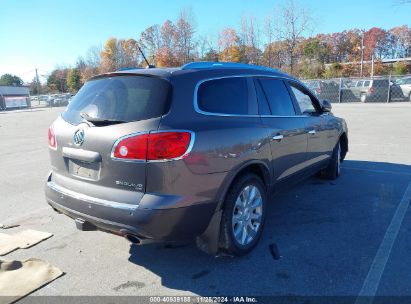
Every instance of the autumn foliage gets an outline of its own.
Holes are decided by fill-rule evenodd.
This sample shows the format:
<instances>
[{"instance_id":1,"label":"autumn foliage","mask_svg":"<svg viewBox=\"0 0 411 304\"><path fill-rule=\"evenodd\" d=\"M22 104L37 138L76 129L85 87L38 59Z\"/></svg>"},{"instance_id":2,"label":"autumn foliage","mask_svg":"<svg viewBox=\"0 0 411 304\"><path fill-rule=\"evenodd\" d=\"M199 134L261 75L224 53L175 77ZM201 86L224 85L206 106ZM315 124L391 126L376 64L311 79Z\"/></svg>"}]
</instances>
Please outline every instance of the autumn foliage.
<instances>
[{"instance_id":1,"label":"autumn foliage","mask_svg":"<svg viewBox=\"0 0 411 304\"><path fill-rule=\"evenodd\" d=\"M309 35L313 23L310 16L304 9L295 5L293 1L289 0L286 5L277 9L275 15L270 15L264 20L258 20L252 16L242 16L238 28L227 27L206 37L197 33L195 20L192 11L188 9L182 10L175 21L165 20L161 25L157 24L151 25L141 32L136 34L136 38L122 39L111 37L100 47L92 47L84 57L80 57L73 68L58 69L51 74L47 85L55 90L67 90L76 91L80 85L93 75L128 67L143 67L147 65L138 48L142 49L150 64L160 67L171 67L180 66L191 61L224 61L263 65L280 69L302 78L333 77L358 76L361 57L361 42L363 38L364 52L364 60L370 62L373 57L375 62L374 71L375 75L394 72L411 73L411 66L403 63L387 66L382 63L383 59L411 56L411 29L406 24L387 30L375 27L368 30L352 29L336 33ZM370 63L364 65L364 75L370 74ZM63 79L59 79L59 75L68 81L67 85L62 83Z\"/></svg>"}]
</instances>

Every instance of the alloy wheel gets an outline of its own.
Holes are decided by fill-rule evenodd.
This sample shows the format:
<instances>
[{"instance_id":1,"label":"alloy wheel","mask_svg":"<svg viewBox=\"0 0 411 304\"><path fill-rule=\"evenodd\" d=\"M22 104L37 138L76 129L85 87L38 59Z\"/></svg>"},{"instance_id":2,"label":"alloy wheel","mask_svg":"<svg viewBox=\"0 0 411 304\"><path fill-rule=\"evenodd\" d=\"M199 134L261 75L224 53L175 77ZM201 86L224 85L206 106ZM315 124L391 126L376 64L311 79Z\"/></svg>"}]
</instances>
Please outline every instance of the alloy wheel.
<instances>
[{"instance_id":1,"label":"alloy wheel","mask_svg":"<svg viewBox=\"0 0 411 304\"><path fill-rule=\"evenodd\" d=\"M261 194L258 188L253 185L247 185L242 190L236 199L232 217L232 228L235 239L240 245L244 246L250 244L256 237L261 226L263 211L263 202Z\"/></svg>"}]
</instances>

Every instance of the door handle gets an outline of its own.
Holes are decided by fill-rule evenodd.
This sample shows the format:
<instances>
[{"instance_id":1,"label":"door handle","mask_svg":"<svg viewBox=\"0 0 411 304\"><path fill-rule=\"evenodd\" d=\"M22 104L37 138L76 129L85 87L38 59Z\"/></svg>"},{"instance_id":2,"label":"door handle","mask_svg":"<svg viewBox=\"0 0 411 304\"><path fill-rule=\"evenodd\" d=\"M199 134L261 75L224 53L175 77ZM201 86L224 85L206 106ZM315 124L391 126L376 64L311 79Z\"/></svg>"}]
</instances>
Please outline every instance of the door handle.
<instances>
[{"instance_id":1,"label":"door handle","mask_svg":"<svg viewBox=\"0 0 411 304\"><path fill-rule=\"evenodd\" d=\"M309 133L307 134L314 135L316 134L316 130L311 130L307 132Z\"/></svg>"},{"instance_id":2,"label":"door handle","mask_svg":"<svg viewBox=\"0 0 411 304\"><path fill-rule=\"evenodd\" d=\"M281 141L284 137L283 135L279 134L278 134L274 136L273 135L272 139L277 141Z\"/></svg>"}]
</instances>

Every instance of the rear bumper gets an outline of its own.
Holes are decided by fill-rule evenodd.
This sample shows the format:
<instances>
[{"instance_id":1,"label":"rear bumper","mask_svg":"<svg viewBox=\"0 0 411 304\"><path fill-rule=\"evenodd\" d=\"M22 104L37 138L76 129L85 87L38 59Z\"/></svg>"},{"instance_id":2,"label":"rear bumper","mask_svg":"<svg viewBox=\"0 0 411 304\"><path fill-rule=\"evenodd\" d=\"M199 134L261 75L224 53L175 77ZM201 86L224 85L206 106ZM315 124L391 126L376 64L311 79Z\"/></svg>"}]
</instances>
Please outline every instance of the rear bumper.
<instances>
[{"instance_id":1,"label":"rear bumper","mask_svg":"<svg viewBox=\"0 0 411 304\"><path fill-rule=\"evenodd\" d=\"M72 192L54 183L49 177L45 187L46 200L53 208L70 217L91 224L99 229L121 235L133 234L144 240L156 240L167 241L188 240L202 234L207 227L216 207L216 203L202 203L176 208L172 207L175 202L181 200L187 200L183 197L169 196L164 196L156 194L144 194L140 201L147 200L155 200L168 208L154 209L140 208L137 200L135 205L118 202L107 201Z\"/></svg>"}]
</instances>

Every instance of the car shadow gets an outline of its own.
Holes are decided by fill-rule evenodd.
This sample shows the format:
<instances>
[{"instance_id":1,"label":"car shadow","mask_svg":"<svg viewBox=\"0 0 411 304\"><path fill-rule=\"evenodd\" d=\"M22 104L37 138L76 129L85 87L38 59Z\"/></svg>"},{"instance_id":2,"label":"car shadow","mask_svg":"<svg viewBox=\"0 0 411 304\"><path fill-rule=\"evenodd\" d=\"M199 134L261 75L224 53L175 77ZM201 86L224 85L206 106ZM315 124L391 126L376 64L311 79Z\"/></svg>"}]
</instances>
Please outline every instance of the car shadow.
<instances>
[{"instance_id":1,"label":"car shadow","mask_svg":"<svg viewBox=\"0 0 411 304\"><path fill-rule=\"evenodd\" d=\"M129 261L147 269L161 278L161 284L165 287L204 296L213 295L316 295L357 295L401 196L411 179L411 166L391 163L346 160L343 164L342 174L339 179L332 181L312 177L279 194L272 197L268 211L263 235L257 247L249 254L239 259L225 256L213 257L199 251L194 244L175 246L156 244L141 246L131 245Z\"/></svg>"}]
</instances>

